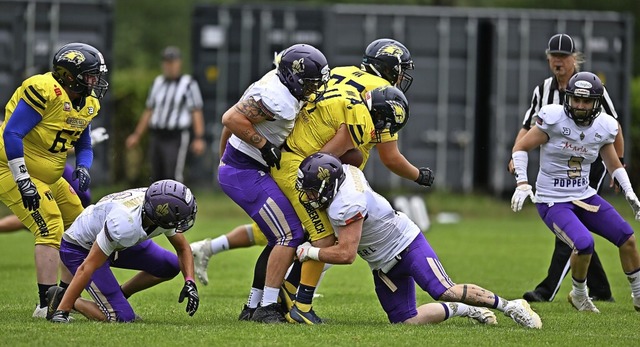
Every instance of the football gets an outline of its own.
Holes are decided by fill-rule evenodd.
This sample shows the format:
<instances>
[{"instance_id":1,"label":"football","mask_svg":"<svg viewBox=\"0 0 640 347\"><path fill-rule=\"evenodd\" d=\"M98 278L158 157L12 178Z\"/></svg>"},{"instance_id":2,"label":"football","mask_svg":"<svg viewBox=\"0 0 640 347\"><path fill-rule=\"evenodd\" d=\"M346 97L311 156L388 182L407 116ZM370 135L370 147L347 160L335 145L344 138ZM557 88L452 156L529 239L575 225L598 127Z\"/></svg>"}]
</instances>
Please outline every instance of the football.
<instances>
[{"instance_id":1,"label":"football","mask_svg":"<svg viewBox=\"0 0 640 347\"><path fill-rule=\"evenodd\" d=\"M339 158L343 164L348 164L357 167L359 167L362 163L364 159L362 152L356 148L352 148L346 152Z\"/></svg>"}]
</instances>

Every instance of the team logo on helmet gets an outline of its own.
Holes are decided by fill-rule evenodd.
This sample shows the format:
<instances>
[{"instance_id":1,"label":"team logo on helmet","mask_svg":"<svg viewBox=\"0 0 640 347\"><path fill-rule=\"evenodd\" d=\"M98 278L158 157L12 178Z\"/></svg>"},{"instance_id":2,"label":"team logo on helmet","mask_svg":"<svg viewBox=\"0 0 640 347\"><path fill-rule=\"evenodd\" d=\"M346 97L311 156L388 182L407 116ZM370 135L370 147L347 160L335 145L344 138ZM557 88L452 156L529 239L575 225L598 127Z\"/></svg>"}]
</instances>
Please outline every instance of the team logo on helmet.
<instances>
[{"instance_id":1,"label":"team logo on helmet","mask_svg":"<svg viewBox=\"0 0 640 347\"><path fill-rule=\"evenodd\" d=\"M324 181L329 179L330 178L330 174L329 170L323 167L319 167L318 170L318 174L317 176L319 180Z\"/></svg>"},{"instance_id":2,"label":"team logo on helmet","mask_svg":"<svg viewBox=\"0 0 640 347\"><path fill-rule=\"evenodd\" d=\"M72 63L78 66L85 61L85 57L83 53L79 51L75 50L70 50L61 55L62 56L58 59L61 61L67 61Z\"/></svg>"},{"instance_id":3,"label":"team logo on helmet","mask_svg":"<svg viewBox=\"0 0 640 347\"><path fill-rule=\"evenodd\" d=\"M299 58L301 59L295 60L292 63L292 70L294 74L300 74L304 73L304 58Z\"/></svg>"},{"instance_id":4,"label":"team logo on helmet","mask_svg":"<svg viewBox=\"0 0 640 347\"><path fill-rule=\"evenodd\" d=\"M169 212L168 202L157 206L156 207L155 211L157 215L161 217L166 216Z\"/></svg>"},{"instance_id":5,"label":"team logo on helmet","mask_svg":"<svg viewBox=\"0 0 640 347\"><path fill-rule=\"evenodd\" d=\"M403 124L405 120L406 116L406 112L404 107L399 103L395 101L391 100L387 100L389 101L385 101L391 106L391 109L394 115L395 122L398 124Z\"/></svg>"},{"instance_id":6,"label":"team logo on helmet","mask_svg":"<svg viewBox=\"0 0 640 347\"><path fill-rule=\"evenodd\" d=\"M588 89L593 87L593 86L590 82L582 80L580 80L575 82L575 86L579 88Z\"/></svg>"},{"instance_id":7,"label":"team logo on helmet","mask_svg":"<svg viewBox=\"0 0 640 347\"><path fill-rule=\"evenodd\" d=\"M402 56L403 52L403 50L398 46L394 44L389 44L382 47L377 51L376 56L376 57L381 56L393 56L398 58L398 59Z\"/></svg>"}]
</instances>

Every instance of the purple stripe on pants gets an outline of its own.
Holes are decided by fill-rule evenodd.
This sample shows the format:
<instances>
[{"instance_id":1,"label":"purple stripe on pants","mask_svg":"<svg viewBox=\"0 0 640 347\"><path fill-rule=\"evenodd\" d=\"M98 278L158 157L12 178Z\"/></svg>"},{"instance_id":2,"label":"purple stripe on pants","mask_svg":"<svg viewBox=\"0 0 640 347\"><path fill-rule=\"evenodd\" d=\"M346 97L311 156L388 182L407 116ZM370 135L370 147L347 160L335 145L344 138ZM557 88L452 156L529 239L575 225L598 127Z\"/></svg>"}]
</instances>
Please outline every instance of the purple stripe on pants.
<instances>
[{"instance_id":1,"label":"purple stripe on pants","mask_svg":"<svg viewBox=\"0 0 640 347\"><path fill-rule=\"evenodd\" d=\"M267 239L270 246L281 245L292 247L296 247L304 241L304 233L302 225L291 203L268 173L264 171L260 164L232 147L228 144L222 159L223 163L218 170L218 180L222 190L256 222Z\"/></svg>"},{"instance_id":2,"label":"purple stripe on pants","mask_svg":"<svg viewBox=\"0 0 640 347\"><path fill-rule=\"evenodd\" d=\"M161 278L174 278L179 272L179 268L177 256L159 246L150 240L146 240L141 243L125 250L116 252L109 257L106 262L93 273L90 282L85 288L105 315L108 321L129 322L135 320L135 314L131 306L120 290L120 286L110 268L110 266L127 269L141 270ZM63 239L61 243L60 254L61 260L74 275L90 251L68 242Z\"/></svg>"},{"instance_id":3,"label":"purple stripe on pants","mask_svg":"<svg viewBox=\"0 0 640 347\"><path fill-rule=\"evenodd\" d=\"M414 240L409 246L406 252L401 253L401 260L391 269L387 275L398 289L393 293L379 277L378 271L373 272L376 294L391 323L399 323L417 315L416 295L415 288L416 283L433 298L437 300L447 289L454 285L447 275L439 261L435 252L421 233Z\"/></svg>"},{"instance_id":4,"label":"purple stripe on pants","mask_svg":"<svg viewBox=\"0 0 640 347\"><path fill-rule=\"evenodd\" d=\"M558 227L571 241L579 254L589 254L593 253L593 249L594 239L590 232L592 232L603 237L618 247L628 240L633 233L633 229L608 202L596 194L597 195L581 200L585 203L599 207L598 212L590 212L570 202L547 204L540 203L536 204L539 214L544 222L554 233L558 233L554 225ZM563 237L559 237L565 241Z\"/></svg>"}]
</instances>

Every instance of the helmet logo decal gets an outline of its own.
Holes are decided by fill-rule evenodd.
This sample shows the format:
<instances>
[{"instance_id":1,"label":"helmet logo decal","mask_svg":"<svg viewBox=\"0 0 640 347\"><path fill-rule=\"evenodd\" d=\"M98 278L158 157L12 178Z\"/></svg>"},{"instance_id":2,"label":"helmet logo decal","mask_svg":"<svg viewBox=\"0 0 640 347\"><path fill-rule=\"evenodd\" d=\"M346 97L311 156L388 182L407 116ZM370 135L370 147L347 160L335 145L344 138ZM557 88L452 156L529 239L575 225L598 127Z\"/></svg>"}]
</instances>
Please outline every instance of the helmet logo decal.
<instances>
[{"instance_id":1,"label":"helmet logo decal","mask_svg":"<svg viewBox=\"0 0 640 347\"><path fill-rule=\"evenodd\" d=\"M325 168L320 166L319 168L318 166L318 174L317 176L319 180L324 181L329 179L330 178L330 174L329 170Z\"/></svg>"},{"instance_id":2,"label":"helmet logo decal","mask_svg":"<svg viewBox=\"0 0 640 347\"><path fill-rule=\"evenodd\" d=\"M389 44L382 47L377 51L376 56L376 57L381 56L393 56L398 57L399 60L403 53L403 50L398 46L394 44Z\"/></svg>"},{"instance_id":3,"label":"helmet logo decal","mask_svg":"<svg viewBox=\"0 0 640 347\"><path fill-rule=\"evenodd\" d=\"M304 73L304 58L299 58L301 59L295 60L292 63L292 70L294 74L300 74Z\"/></svg>"},{"instance_id":4,"label":"helmet logo decal","mask_svg":"<svg viewBox=\"0 0 640 347\"><path fill-rule=\"evenodd\" d=\"M77 66L78 66L85 61L85 57L84 54L79 51L75 50L71 50L66 52L60 56L59 60L63 61L67 61L73 63Z\"/></svg>"},{"instance_id":5,"label":"helmet logo decal","mask_svg":"<svg viewBox=\"0 0 640 347\"><path fill-rule=\"evenodd\" d=\"M169 212L168 202L157 206L156 207L155 211L157 215L161 217L166 216Z\"/></svg>"},{"instance_id":6,"label":"helmet logo decal","mask_svg":"<svg viewBox=\"0 0 640 347\"><path fill-rule=\"evenodd\" d=\"M580 80L575 82L575 86L579 88L588 89L592 88L593 86L590 82L582 80Z\"/></svg>"},{"instance_id":7,"label":"helmet logo decal","mask_svg":"<svg viewBox=\"0 0 640 347\"><path fill-rule=\"evenodd\" d=\"M392 113L393 111L395 121L398 125L404 123L406 117L406 113L404 108L401 104L397 102L392 100L387 100L389 101L385 101L391 106Z\"/></svg>"}]
</instances>

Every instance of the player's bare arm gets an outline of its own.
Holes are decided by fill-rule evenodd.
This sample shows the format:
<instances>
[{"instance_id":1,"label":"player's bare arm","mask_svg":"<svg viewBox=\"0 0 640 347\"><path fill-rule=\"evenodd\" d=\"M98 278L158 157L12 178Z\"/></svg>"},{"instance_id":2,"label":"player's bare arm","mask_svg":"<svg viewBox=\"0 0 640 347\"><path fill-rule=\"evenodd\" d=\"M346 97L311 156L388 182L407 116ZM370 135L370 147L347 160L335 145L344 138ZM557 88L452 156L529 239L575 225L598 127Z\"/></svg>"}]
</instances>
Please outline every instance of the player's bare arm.
<instances>
[{"instance_id":1,"label":"player's bare arm","mask_svg":"<svg viewBox=\"0 0 640 347\"><path fill-rule=\"evenodd\" d=\"M251 99L247 99L239 102L225 113L222 118L223 125L228 128L231 132L242 140L260 149L265 144L266 139L256 131L253 125L265 121L274 120L273 114L266 109L261 103Z\"/></svg>"},{"instance_id":2,"label":"player's bare arm","mask_svg":"<svg viewBox=\"0 0 640 347\"><path fill-rule=\"evenodd\" d=\"M342 156L345 152L355 147L354 142L346 124L342 123L334 136L331 140L330 140L321 148L320 152L330 153L338 157Z\"/></svg>"},{"instance_id":3,"label":"player's bare arm","mask_svg":"<svg viewBox=\"0 0 640 347\"><path fill-rule=\"evenodd\" d=\"M178 257L180 269L186 279L191 277L191 279L195 278L194 273L194 266L193 257L190 245L182 233L176 233L176 234L167 238L172 245L176 251Z\"/></svg>"},{"instance_id":4,"label":"player's bare arm","mask_svg":"<svg viewBox=\"0 0 640 347\"><path fill-rule=\"evenodd\" d=\"M606 167L610 174L616 170L623 167L619 160L618 155L615 148L615 143L613 144L607 144L603 146L600 150L600 154L604 162Z\"/></svg>"},{"instance_id":5,"label":"player's bare arm","mask_svg":"<svg viewBox=\"0 0 640 347\"><path fill-rule=\"evenodd\" d=\"M399 150L397 145L397 141L390 141L376 144L376 148L378 149L378 154L383 164L391 171L395 174L401 177L414 181L418 178L420 172L417 167L410 163L406 158Z\"/></svg>"},{"instance_id":6,"label":"player's bare arm","mask_svg":"<svg viewBox=\"0 0 640 347\"><path fill-rule=\"evenodd\" d=\"M322 248L320 249L319 256L320 261L333 264L352 264L355 260L357 256L357 251L361 236L364 219L361 215L358 219L353 221L345 226L339 228L340 242L330 247Z\"/></svg>"},{"instance_id":7,"label":"player's bare arm","mask_svg":"<svg viewBox=\"0 0 640 347\"><path fill-rule=\"evenodd\" d=\"M513 148L513 152L520 151L529 151L547 142L549 138L548 135L537 127L534 127L526 133L519 141L517 141Z\"/></svg>"}]
</instances>

